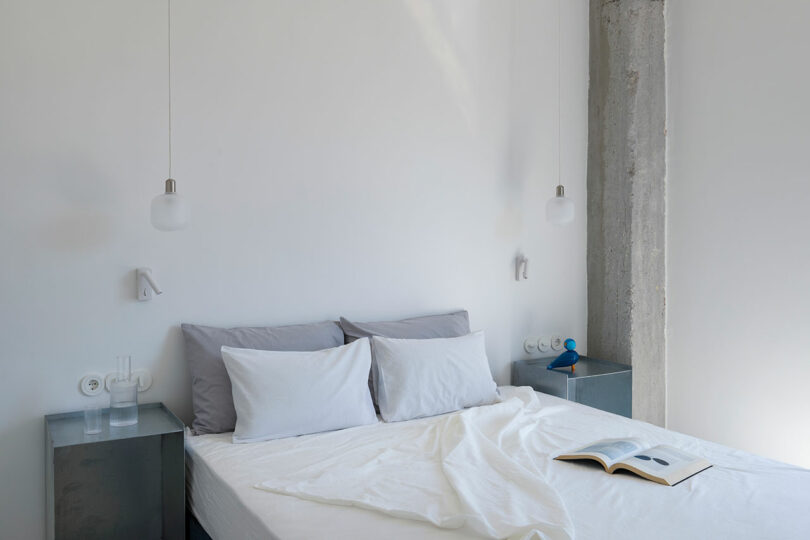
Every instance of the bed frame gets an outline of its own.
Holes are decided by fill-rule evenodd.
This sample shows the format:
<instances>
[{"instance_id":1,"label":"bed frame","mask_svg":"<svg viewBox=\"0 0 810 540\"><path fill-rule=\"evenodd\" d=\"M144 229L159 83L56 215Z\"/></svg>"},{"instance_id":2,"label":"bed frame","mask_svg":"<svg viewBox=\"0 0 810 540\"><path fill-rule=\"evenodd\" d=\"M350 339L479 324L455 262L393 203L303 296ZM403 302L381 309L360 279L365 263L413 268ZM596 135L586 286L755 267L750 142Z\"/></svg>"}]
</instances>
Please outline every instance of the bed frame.
<instances>
[{"instance_id":1,"label":"bed frame","mask_svg":"<svg viewBox=\"0 0 810 540\"><path fill-rule=\"evenodd\" d=\"M186 540L213 540L189 509L186 507Z\"/></svg>"}]
</instances>

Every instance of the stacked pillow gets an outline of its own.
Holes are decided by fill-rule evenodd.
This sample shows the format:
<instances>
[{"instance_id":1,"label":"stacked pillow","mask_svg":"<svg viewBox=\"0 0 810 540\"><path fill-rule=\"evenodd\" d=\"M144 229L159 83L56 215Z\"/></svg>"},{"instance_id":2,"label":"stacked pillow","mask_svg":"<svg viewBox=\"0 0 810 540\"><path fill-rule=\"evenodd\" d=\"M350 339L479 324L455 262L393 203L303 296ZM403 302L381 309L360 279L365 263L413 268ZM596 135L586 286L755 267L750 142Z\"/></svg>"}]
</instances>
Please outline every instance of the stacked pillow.
<instances>
[{"instance_id":1,"label":"stacked pillow","mask_svg":"<svg viewBox=\"0 0 810 540\"><path fill-rule=\"evenodd\" d=\"M192 406L194 414L192 429L197 434L230 432L234 430L237 418L232 395L231 383L223 361L221 350L223 346L280 351L315 351L343 345L344 335L338 324L331 321L317 323L275 327L234 328L228 329L186 324L182 325L185 343L185 356L190 369L192 388Z\"/></svg>"},{"instance_id":2,"label":"stacked pillow","mask_svg":"<svg viewBox=\"0 0 810 540\"><path fill-rule=\"evenodd\" d=\"M450 412L461 408L492 403L498 400L496 385L489 370L483 332L470 334L467 311L387 322L357 323L341 318L340 325L330 322L280 327L224 329L182 324L192 379L193 431L198 434L234 431L234 442L249 442L345 428L377 422L371 397L375 393L383 420L398 421ZM369 378L374 380L375 392L369 389Z\"/></svg>"},{"instance_id":3,"label":"stacked pillow","mask_svg":"<svg viewBox=\"0 0 810 540\"><path fill-rule=\"evenodd\" d=\"M380 336L389 338L414 339L447 338L463 336L470 333L469 318L467 311L459 311L446 314L417 317L394 321L364 323L352 322L342 317L340 319L340 326L345 335L346 344L364 337ZM377 393L374 387L373 373L376 368L372 360L372 370L369 376L369 387L371 391L375 406L378 406Z\"/></svg>"},{"instance_id":4,"label":"stacked pillow","mask_svg":"<svg viewBox=\"0 0 810 540\"><path fill-rule=\"evenodd\" d=\"M222 354L233 388L233 399L237 417L233 442L251 442L327 431L375 423L377 419L366 383L367 374L371 364L371 357L368 339L362 339L351 344L313 352L290 352L268 351L222 347Z\"/></svg>"},{"instance_id":5,"label":"stacked pillow","mask_svg":"<svg viewBox=\"0 0 810 540\"><path fill-rule=\"evenodd\" d=\"M460 311L447 314L424 316L393 321L377 322L353 322L341 317L339 324L345 336L346 343L365 337L379 336L391 338L412 339L445 338L462 336L470 333L469 318L467 311Z\"/></svg>"},{"instance_id":6,"label":"stacked pillow","mask_svg":"<svg viewBox=\"0 0 810 540\"><path fill-rule=\"evenodd\" d=\"M371 339L375 365L374 378L381 417L388 422L400 421L452 412L463 408L488 404L498 401L497 388L491 374L487 357L483 331L464 336L451 338L417 339L394 339L375 336Z\"/></svg>"}]
</instances>

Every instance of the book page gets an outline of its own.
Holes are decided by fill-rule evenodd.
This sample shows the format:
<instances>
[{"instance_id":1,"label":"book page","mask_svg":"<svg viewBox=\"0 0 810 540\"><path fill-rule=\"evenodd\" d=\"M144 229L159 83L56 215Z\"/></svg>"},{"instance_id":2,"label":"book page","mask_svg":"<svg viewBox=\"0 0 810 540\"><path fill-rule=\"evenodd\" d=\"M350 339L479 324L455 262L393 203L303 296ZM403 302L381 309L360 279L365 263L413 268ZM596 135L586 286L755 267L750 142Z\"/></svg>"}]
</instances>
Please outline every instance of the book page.
<instances>
[{"instance_id":1,"label":"book page","mask_svg":"<svg viewBox=\"0 0 810 540\"><path fill-rule=\"evenodd\" d=\"M615 463L642 451L645 447L643 443L636 439L629 438L625 439L609 439L601 440L579 449L570 452L566 452L562 455L569 456L596 456L603 460L608 468Z\"/></svg>"},{"instance_id":2,"label":"book page","mask_svg":"<svg viewBox=\"0 0 810 540\"><path fill-rule=\"evenodd\" d=\"M666 445L659 445L649 449L641 450L637 453L622 460L621 463L654 477L667 480L672 484L694 473L697 465L705 463L705 467L710 465L700 458Z\"/></svg>"}]
</instances>

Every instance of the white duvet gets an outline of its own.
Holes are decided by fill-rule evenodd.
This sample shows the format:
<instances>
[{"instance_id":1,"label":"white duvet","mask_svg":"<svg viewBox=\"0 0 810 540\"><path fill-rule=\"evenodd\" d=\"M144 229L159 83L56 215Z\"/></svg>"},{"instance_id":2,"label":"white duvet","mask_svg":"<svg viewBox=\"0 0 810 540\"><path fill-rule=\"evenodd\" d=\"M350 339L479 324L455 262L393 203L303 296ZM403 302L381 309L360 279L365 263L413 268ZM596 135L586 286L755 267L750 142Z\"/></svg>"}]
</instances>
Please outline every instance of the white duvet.
<instances>
[{"instance_id":1,"label":"white duvet","mask_svg":"<svg viewBox=\"0 0 810 540\"><path fill-rule=\"evenodd\" d=\"M521 388L510 399L494 405L469 409L459 414L446 415L419 422L380 424L372 430L337 432L301 447L274 456L287 467L287 474L271 476L257 484L257 488L325 503L356 506L381 512L396 517L427 521L441 528L466 528L485 537L553 540L573 538L573 528L564 505L556 490L546 482L535 461L531 451L543 414L535 393L528 388Z\"/></svg>"},{"instance_id":2,"label":"white duvet","mask_svg":"<svg viewBox=\"0 0 810 540\"><path fill-rule=\"evenodd\" d=\"M554 538L573 536L578 540L810 539L810 471L553 397L512 387L501 387L506 402L438 417L393 424L376 424L327 433L249 444L233 444L231 433L187 437L188 505L214 539L350 540L463 540L474 536L527 535L534 526L536 536ZM668 444L708 459L715 466L673 487L662 486L630 474L605 474L601 466L552 460L550 456L602 438L636 437L652 444Z\"/></svg>"}]
</instances>

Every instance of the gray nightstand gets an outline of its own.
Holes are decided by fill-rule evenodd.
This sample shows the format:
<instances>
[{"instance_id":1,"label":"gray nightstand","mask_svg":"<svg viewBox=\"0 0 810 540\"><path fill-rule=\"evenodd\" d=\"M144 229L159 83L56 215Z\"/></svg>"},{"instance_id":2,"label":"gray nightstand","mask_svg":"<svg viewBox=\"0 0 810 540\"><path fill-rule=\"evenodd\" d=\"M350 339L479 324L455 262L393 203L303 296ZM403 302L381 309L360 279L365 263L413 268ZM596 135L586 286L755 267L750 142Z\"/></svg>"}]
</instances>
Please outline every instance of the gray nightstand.
<instances>
[{"instance_id":1,"label":"gray nightstand","mask_svg":"<svg viewBox=\"0 0 810 540\"><path fill-rule=\"evenodd\" d=\"M517 386L530 386L539 391L627 417L631 417L632 409L632 370L631 366L582 356L577 363L573 374L570 367L548 370L547 366L556 357L514 361L512 368L512 385Z\"/></svg>"},{"instance_id":2,"label":"gray nightstand","mask_svg":"<svg viewBox=\"0 0 810 540\"><path fill-rule=\"evenodd\" d=\"M101 434L84 435L83 411L45 416L46 449L47 535L49 539L58 538L183 539L185 535L185 495L184 426L161 402L139 405L139 422L132 426L110 428L108 409L104 410Z\"/></svg>"}]
</instances>

